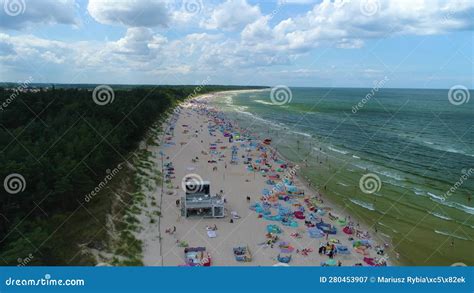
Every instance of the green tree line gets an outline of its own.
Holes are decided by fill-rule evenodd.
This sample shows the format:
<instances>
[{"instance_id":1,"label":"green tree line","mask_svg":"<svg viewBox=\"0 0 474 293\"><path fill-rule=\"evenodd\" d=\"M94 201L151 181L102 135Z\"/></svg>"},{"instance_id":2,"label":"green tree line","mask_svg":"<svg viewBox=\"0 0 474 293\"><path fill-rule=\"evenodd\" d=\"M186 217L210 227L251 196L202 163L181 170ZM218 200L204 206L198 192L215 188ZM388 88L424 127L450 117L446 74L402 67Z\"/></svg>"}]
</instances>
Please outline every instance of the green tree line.
<instances>
[{"instance_id":1,"label":"green tree line","mask_svg":"<svg viewBox=\"0 0 474 293\"><path fill-rule=\"evenodd\" d=\"M134 150L152 124L164 116L166 112L178 102L196 94L196 86L161 86L159 87L143 87L115 88L113 102L100 106L93 101L91 88L50 88L34 92L21 92L12 98L13 90L0 87L0 102L8 101L0 111L0 184L11 174L20 174L24 179L24 190L14 194L8 193L4 185L0 189L0 265L17 265L29 255L34 255L33 265L66 265L59 251L78 249L76 241L67 238L60 228L70 215L79 208L84 196L93 190L106 174L106 170L113 168L125 160L127 154ZM221 86L200 86L199 93L237 88Z\"/></svg>"}]
</instances>

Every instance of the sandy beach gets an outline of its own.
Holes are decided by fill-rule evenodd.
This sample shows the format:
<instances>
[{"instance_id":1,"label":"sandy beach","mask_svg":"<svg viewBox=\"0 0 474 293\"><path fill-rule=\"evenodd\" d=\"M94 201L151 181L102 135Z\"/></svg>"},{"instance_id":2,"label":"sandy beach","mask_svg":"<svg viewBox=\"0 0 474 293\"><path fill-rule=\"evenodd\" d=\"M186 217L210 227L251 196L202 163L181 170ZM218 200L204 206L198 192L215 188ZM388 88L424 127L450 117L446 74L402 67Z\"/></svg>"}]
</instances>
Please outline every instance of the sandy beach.
<instances>
[{"instance_id":1,"label":"sandy beach","mask_svg":"<svg viewBox=\"0 0 474 293\"><path fill-rule=\"evenodd\" d=\"M140 237L143 242L143 263L149 266L176 266L185 264L184 247L204 247L210 255L212 266L270 266L279 264L278 255L291 257L290 266L353 265L378 265L388 261L388 256L381 251L389 249L373 239L364 226L330 203L328 199L309 188L298 177L298 166L285 161L267 145L246 135L245 131L227 119L219 112L208 105L207 101L230 93L215 93L199 96L181 105L164 125L165 131L160 146L150 146L149 150L155 154L154 166L163 169L172 165L173 172L163 183L163 194L160 185L152 195L161 205L161 216L158 224L151 225L142 232ZM184 194L182 183L188 176L210 182L211 195L221 194L226 202L226 217L217 219L213 218L183 217L177 202ZM248 247L252 255L252 262L237 262L232 249L238 246ZM231 141L223 134L230 129L239 135ZM268 235L268 225L274 225L282 232ZM216 237L208 237L208 229L215 226ZM323 233L321 228L336 229L336 234ZM232 214L240 216L231 223ZM323 245L327 253L318 253ZM233 156L237 159L237 163L230 163Z\"/></svg>"}]
</instances>

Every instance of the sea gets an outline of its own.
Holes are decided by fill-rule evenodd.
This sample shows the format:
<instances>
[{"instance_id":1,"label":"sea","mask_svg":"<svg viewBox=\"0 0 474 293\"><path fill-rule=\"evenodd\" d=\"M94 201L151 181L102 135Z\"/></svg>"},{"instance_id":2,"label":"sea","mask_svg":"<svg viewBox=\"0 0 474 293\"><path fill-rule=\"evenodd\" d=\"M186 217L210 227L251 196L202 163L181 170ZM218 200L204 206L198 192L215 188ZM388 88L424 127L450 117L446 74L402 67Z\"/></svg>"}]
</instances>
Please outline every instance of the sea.
<instances>
[{"instance_id":1,"label":"sea","mask_svg":"<svg viewBox=\"0 0 474 293\"><path fill-rule=\"evenodd\" d=\"M421 265L447 266L458 263L474 266L474 101L468 101L474 92L465 88L443 89L335 88L289 88L281 86L268 90L228 94L212 101L213 105L223 111L241 127L260 139L271 138L273 146L285 157L301 166L301 174L312 187L355 218L370 227L372 233L383 239L388 245L393 262L403 265Z\"/></svg>"}]
</instances>

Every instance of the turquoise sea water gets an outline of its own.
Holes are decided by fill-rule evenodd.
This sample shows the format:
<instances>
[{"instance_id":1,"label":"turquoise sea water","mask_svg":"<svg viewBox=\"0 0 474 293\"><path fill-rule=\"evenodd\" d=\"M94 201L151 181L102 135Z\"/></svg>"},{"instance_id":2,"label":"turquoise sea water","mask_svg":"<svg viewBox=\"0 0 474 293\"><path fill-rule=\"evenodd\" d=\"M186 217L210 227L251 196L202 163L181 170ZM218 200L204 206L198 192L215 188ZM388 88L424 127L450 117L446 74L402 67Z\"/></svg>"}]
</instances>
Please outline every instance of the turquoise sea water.
<instances>
[{"instance_id":1,"label":"turquoise sea water","mask_svg":"<svg viewBox=\"0 0 474 293\"><path fill-rule=\"evenodd\" d=\"M369 89L291 88L291 99L287 96L272 101L270 91L255 92L232 95L217 100L213 103L241 126L261 137L272 137L274 146L285 156L303 167L303 175L326 196L372 228L381 237L391 243L393 257L398 252L401 263L411 265L449 265L458 261L474 266L474 169L474 101L467 101L457 106L449 102L447 90L395 89L382 89L375 91ZM375 178L375 194L364 193L371 184L364 179L368 186L360 187L361 179L366 173L368 178ZM474 91L466 92L470 97L474 97Z\"/></svg>"}]
</instances>

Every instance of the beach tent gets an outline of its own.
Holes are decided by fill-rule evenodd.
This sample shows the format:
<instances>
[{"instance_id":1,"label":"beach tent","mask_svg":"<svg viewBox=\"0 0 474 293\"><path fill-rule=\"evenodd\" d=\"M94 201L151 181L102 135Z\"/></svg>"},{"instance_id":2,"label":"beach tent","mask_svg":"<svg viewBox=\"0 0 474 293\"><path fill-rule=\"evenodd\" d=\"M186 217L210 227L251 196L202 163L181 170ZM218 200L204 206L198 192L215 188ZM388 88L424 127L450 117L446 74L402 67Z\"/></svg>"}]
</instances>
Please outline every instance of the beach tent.
<instances>
[{"instance_id":1,"label":"beach tent","mask_svg":"<svg viewBox=\"0 0 474 293\"><path fill-rule=\"evenodd\" d=\"M335 234L337 233L337 229L329 224L322 222L316 224L316 227L321 230L325 233L331 234Z\"/></svg>"},{"instance_id":2,"label":"beach tent","mask_svg":"<svg viewBox=\"0 0 474 293\"><path fill-rule=\"evenodd\" d=\"M325 233L319 229L315 227L308 229L308 233L310 238L321 238L325 236Z\"/></svg>"},{"instance_id":3,"label":"beach tent","mask_svg":"<svg viewBox=\"0 0 474 293\"><path fill-rule=\"evenodd\" d=\"M284 263L289 263L291 260L292 256L290 255L286 256L282 256L279 254L278 253L277 259L279 262Z\"/></svg>"},{"instance_id":4,"label":"beach tent","mask_svg":"<svg viewBox=\"0 0 474 293\"><path fill-rule=\"evenodd\" d=\"M350 254L350 252L347 246L342 245L338 244L340 245L336 245L336 249L338 254Z\"/></svg>"},{"instance_id":5,"label":"beach tent","mask_svg":"<svg viewBox=\"0 0 474 293\"><path fill-rule=\"evenodd\" d=\"M275 225L267 225L267 232L269 233L273 233L280 234L282 232L279 226Z\"/></svg>"}]
</instances>

